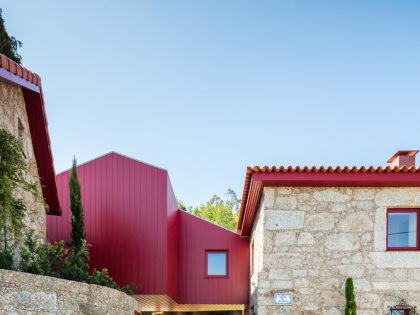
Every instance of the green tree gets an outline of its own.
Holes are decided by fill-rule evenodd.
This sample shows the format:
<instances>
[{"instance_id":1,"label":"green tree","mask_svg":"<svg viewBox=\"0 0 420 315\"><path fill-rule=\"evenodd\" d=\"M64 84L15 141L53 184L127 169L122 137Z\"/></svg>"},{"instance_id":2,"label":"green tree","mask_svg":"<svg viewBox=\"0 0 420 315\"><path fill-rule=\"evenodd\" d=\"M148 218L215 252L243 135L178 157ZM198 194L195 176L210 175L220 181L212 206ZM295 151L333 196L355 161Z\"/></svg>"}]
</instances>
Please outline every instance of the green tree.
<instances>
[{"instance_id":1,"label":"green tree","mask_svg":"<svg viewBox=\"0 0 420 315\"><path fill-rule=\"evenodd\" d=\"M219 196L215 195L206 203L192 209L193 214L207 220L222 226L233 231L236 229L237 219L237 215L239 207L240 201L236 196L235 192L231 189L229 189L227 195L228 198L225 200L221 199Z\"/></svg>"},{"instance_id":2,"label":"green tree","mask_svg":"<svg viewBox=\"0 0 420 315\"><path fill-rule=\"evenodd\" d=\"M23 220L25 216L26 210L25 202L16 191L27 191L38 200L40 199L36 183L32 183L27 180L28 168L27 164L25 160L21 144L13 135L4 129L0 129L0 227L2 231L2 250L0 253L0 268L13 269L13 248L22 235Z\"/></svg>"},{"instance_id":3,"label":"green tree","mask_svg":"<svg viewBox=\"0 0 420 315\"><path fill-rule=\"evenodd\" d=\"M77 162L75 158L73 160L73 164L69 181L70 197L70 206L72 215L71 218L71 223L72 227L71 234L72 242L70 246L74 249L78 251L82 247L85 242L86 238L84 223L84 215L83 208L81 200L81 195L80 184L78 180L77 173Z\"/></svg>"},{"instance_id":4,"label":"green tree","mask_svg":"<svg viewBox=\"0 0 420 315\"><path fill-rule=\"evenodd\" d=\"M191 207L187 207L182 200L181 200L177 198L176 198L178 209L182 210L186 212L190 212L192 211Z\"/></svg>"},{"instance_id":5,"label":"green tree","mask_svg":"<svg viewBox=\"0 0 420 315\"><path fill-rule=\"evenodd\" d=\"M70 193L71 223L72 228L71 233L72 242L70 244L71 253L69 255L68 259L64 262L62 273L65 278L80 281L87 281L89 274L88 268L89 252L86 240L86 236L84 224L84 216L81 198L80 184L77 177L77 163L74 157L69 183Z\"/></svg>"},{"instance_id":6,"label":"green tree","mask_svg":"<svg viewBox=\"0 0 420 315\"><path fill-rule=\"evenodd\" d=\"M5 22L2 16L2 11L0 8L0 53L3 54L14 61L20 64L22 59L21 57L17 52L18 47L19 47L23 46L21 42L17 40L13 36L9 36L6 30L5 26Z\"/></svg>"},{"instance_id":7,"label":"green tree","mask_svg":"<svg viewBox=\"0 0 420 315\"><path fill-rule=\"evenodd\" d=\"M346 300L345 311L345 315L357 315L356 309L356 305L354 291L354 287L352 278L347 278L345 286L345 294Z\"/></svg>"}]
</instances>

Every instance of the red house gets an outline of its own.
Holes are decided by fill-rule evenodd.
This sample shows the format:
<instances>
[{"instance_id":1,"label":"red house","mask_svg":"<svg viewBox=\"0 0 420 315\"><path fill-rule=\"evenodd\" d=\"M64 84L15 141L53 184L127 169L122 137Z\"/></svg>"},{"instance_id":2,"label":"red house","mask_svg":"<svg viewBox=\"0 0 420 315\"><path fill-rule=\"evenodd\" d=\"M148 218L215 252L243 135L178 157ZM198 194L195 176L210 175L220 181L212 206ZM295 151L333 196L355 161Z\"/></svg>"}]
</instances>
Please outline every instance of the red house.
<instances>
[{"instance_id":1,"label":"red house","mask_svg":"<svg viewBox=\"0 0 420 315\"><path fill-rule=\"evenodd\" d=\"M139 290L135 296L140 311L181 311L244 310L248 303L249 287L249 246L248 239L214 224L201 219L178 209L176 200L168 174L166 170L124 156L117 153L110 153L79 166L78 173L82 191L82 201L84 206L86 230L88 242L91 246L91 267L96 269L107 268L114 279L121 284L136 284ZM50 241L70 240L70 211L68 182L70 171L57 175L58 192L63 216L48 216L47 225L47 235Z\"/></svg>"}]
</instances>

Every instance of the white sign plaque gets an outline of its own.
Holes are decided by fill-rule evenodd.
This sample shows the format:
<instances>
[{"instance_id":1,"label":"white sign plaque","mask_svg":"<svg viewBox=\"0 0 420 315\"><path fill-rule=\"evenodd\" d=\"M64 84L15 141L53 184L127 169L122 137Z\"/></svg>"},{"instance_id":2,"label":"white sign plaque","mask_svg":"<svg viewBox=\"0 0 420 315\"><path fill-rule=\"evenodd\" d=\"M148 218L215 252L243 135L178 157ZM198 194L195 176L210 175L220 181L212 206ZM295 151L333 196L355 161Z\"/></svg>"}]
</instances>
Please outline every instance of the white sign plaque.
<instances>
[{"instance_id":1,"label":"white sign plaque","mask_svg":"<svg viewBox=\"0 0 420 315\"><path fill-rule=\"evenodd\" d=\"M275 293L274 296L274 304L277 305L291 305L293 301L292 294L290 293Z\"/></svg>"}]
</instances>

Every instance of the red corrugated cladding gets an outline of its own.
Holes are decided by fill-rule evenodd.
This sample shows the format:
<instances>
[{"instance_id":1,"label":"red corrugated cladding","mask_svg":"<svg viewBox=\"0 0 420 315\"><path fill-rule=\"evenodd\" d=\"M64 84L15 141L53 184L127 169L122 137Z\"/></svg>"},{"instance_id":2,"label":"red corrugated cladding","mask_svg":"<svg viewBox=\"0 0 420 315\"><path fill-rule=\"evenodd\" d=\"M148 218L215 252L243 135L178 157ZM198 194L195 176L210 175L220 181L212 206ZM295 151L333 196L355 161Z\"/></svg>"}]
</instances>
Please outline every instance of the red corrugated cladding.
<instances>
[{"instance_id":1,"label":"red corrugated cladding","mask_svg":"<svg viewBox=\"0 0 420 315\"><path fill-rule=\"evenodd\" d=\"M166 294L180 304L248 304L248 239L193 216L177 209L176 199L166 170L160 169L115 153L111 153L77 167L82 193L87 237L90 248L92 268L108 268L112 277L120 284L134 283L139 287L139 294ZM57 182L63 213L61 217L49 216L47 224L47 234L50 241L64 240L69 241L70 228L69 192L68 188L69 170L57 176ZM229 279L205 279L205 251L210 249L229 250Z\"/></svg>"},{"instance_id":2,"label":"red corrugated cladding","mask_svg":"<svg viewBox=\"0 0 420 315\"><path fill-rule=\"evenodd\" d=\"M167 226L166 209L167 171L124 157L114 152L78 167L78 175L81 186L82 200L85 212L85 223L88 243L91 244L91 267L96 268L107 268L114 279L120 284L134 283L138 285L140 293L155 294L166 294L167 280L166 274L167 262ZM62 210L62 217L48 216L47 229L48 240L56 241L62 239L70 242L70 211L68 182L70 171L57 175L57 183Z\"/></svg>"},{"instance_id":3,"label":"red corrugated cladding","mask_svg":"<svg viewBox=\"0 0 420 315\"><path fill-rule=\"evenodd\" d=\"M248 304L249 288L249 243L248 238L242 238L238 235L218 226L203 220L180 210L180 247L179 298L183 304ZM205 261L205 250L228 250L228 278L206 278Z\"/></svg>"}]
</instances>

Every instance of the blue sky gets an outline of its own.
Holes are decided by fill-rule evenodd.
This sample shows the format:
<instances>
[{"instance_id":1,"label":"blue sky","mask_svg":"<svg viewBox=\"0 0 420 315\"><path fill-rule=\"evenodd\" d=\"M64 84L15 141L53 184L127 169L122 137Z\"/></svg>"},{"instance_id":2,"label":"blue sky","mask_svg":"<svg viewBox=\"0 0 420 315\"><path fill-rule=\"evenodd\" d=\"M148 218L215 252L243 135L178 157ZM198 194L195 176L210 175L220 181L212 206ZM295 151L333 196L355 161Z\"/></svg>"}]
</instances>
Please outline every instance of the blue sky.
<instances>
[{"instance_id":1,"label":"blue sky","mask_svg":"<svg viewBox=\"0 0 420 315\"><path fill-rule=\"evenodd\" d=\"M398 149L420 149L420 3L416 1L172 1L52 1L0 0L8 31L25 44L20 50L25 66L41 75L45 97L56 170L61 171L68 168L74 155L82 162L113 150L168 169L176 194L189 205L196 205L207 200L215 193L223 195L229 187L241 195L246 165L382 165Z\"/></svg>"}]
</instances>

